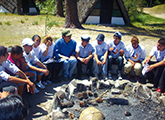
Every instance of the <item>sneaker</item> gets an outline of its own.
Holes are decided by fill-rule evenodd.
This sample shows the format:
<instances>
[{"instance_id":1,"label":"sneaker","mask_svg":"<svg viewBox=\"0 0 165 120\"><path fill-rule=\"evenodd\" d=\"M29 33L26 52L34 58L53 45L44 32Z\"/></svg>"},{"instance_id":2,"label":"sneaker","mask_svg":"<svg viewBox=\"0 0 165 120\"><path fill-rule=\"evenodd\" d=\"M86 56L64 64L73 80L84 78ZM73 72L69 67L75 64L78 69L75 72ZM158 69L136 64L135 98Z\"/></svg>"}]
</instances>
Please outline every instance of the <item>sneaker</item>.
<instances>
[{"instance_id":1,"label":"sneaker","mask_svg":"<svg viewBox=\"0 0 165 120\"><path fill-rule=\"evenodd\" d=\"M112 79L112 77L111 73L108 73L108 79Z\"/></svg>"},{"instance_id":2,"label":"sneaker","mask_svg":"<svg viewBox=\"0 0 165 120\"><path fill-rule=\"evenodd\" d=\"M118 73L118 79L121 80L122 80L121 73Z\"/></svg>"},{"instance_id":3,"label":"sneaker","mask_svg":"<svg viewBox=\"0 0 165 120\"><path fill-rule=\"evenodd\" d=\"M39 91L35 86L35 94L39 93Z\"/></svg>"},{"instance_id":4,"label":"sneaker","mask_svg":"<svg viewBox=\"0 0 165 120\"><path fill-rule=\"evenodd\" d=\"M40 88L43 89L45 89L45 87L41 82L40 80L36 85Z\"/></svg>"},{"instance_id":5,"label":"sneaker","mask_svg":"<svg viewBox=\"0 0 165 120\"><path fill-rule=\"evenodd\" d=\"M41 83L45 86L48 85L47 82L44 81L44 82Z\"/></svg>"},{"instance_id":6,"label":"sneaker","mask_svg":"<svg viewBox=\"0 0 165 120\"><path fill-rule=\"evenodd\" d=\"M97 77L98 79L98 77L97 73L94 73L94 77Z\"/></svg>"},{"instance_id":7,"label":"sneaker","mask_svg":"<svg viewBox=\"0 0 165 120\"><path fill-rule=\"evenodd\" d=\"M160 93L161 93L161 89L159 88L158 87L156 91Z\"/></svg>"},{"instance_id":8,"label":"sneaker","mask_svg":"<svg viewBox=\"0 0 165 120\"><path fill-rule=\"evenodd\" d=\"M52 82L48 80L46 82L49 84L53 83Z\"/></svg>"},{"instance_id":9,"label":"sneaker","mask_svg":"<svg viewBox=\"0 0 165 120\"><path fill-rule=\"evenodd\" d=\"M101 76L103 77L103 80L107 80L108 79L106 75Z\"/></svg>"}]
</instances>

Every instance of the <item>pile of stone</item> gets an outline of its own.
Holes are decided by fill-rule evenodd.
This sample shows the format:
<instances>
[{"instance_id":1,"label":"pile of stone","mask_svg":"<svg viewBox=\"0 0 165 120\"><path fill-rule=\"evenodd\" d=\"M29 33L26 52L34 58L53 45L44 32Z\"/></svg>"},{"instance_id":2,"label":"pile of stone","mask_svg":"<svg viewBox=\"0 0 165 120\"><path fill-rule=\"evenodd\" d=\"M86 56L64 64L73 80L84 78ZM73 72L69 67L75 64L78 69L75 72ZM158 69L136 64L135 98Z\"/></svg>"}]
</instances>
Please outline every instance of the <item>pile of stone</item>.
<instances>
[{"instance_id":1,"label":"pile of stone","mask_svg":"<svg viewBox=\"0 0 165 120\"><path fill-rule=\"evenodd\" d=\"M64 120L75 119L75 120L80 119L81 112L85 114L85 112L82 112L84 109L93 107L95 107L91 109L96 109L102 113L101 115L100 113L102 119L110 120L113 119L118 119L118 120L127 118L136 120L137 119L161 119L165 118L165 107L164 109L165 101L165 97L160 94L161 93L156 92L152 92L149 87L152 85L148 84L141 84L137 82L135 83L131 82L127 80L115 80L117 81L109 80L106 81L102 80L98 80L98 79L94 77L89 80L80 80L74 79L67 85L65 84L59 87L55 88L56 92L52 101L52 106L49 111L49 117L48 119L56 120L57 119L66 119ZM92 115L95 116L95 114ZM100 117L95 117L98 118Z\"/></svg>"}]
</instances>

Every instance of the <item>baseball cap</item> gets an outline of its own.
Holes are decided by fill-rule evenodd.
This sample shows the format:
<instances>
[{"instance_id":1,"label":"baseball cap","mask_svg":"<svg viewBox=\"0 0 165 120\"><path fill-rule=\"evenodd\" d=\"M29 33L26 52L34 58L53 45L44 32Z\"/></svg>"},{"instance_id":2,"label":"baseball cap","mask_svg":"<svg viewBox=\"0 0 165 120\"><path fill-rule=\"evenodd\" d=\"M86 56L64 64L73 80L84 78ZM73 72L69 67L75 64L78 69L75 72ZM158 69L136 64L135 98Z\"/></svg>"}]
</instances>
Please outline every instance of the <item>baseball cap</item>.
<instances>
[{"instance_id":1,"label":"baseball cap","mask_svg":"<svg viewBox=\"0 0 165 120\"><path fill-rule=\"evenodd\" d=\"M121 38L122 36L123 35L119 32L115 32L114 35L115 36Z\"/></svg>"},{"instance_id":2,"label":"baseball cap","mask_svg":"<svg viewBox=\"0 0 165 120\"><path fill-rule=\"evenodd\" d=\"M0 56L2 56L3 55L4 57L7 52L7 48L3 46L0 46Z\"/></svg>"},{"instance_id":3,"label":"baseball cap","mask_svg":"<svg viewBox=\"0 0 165 120\"><path fill-rule=\"evenodd\" d=\"M32 46L35 42L31 40L33 39L29 38L25 38L24 40L23 38L22 45L23 46L25 45Z\"/></svg>"},{"instance_id":4,"label":"baseball cap","mask_svg":"<svg viewBox=\"0 0 165 120\"><path fill-rule=\"evenodd\" d=\"M71 30L63 30L62 32L62 36L71 36L73 34L69 31Z\"/></svg>"},{"instance_id":5,"label":"baseball cap","mask_svg":"<svg viewBox=\"0 0 165 120\"><path fill-rule=\"evenodd\" d=\"M90 36L88 34L86 34L82 36L81 35L81 39L84 41L89 41L90 40Z\"/></svg>"},{"instance_id":6,"label":"baseball cap","mask_svg":"<svg viewBox=\"0 0 165 120\"><path fill-rule=\"evenodd\" d=\"M103 41L105 37L103 34L99 34L96 39L96 40Z\"/></svg>"}]
</instances>

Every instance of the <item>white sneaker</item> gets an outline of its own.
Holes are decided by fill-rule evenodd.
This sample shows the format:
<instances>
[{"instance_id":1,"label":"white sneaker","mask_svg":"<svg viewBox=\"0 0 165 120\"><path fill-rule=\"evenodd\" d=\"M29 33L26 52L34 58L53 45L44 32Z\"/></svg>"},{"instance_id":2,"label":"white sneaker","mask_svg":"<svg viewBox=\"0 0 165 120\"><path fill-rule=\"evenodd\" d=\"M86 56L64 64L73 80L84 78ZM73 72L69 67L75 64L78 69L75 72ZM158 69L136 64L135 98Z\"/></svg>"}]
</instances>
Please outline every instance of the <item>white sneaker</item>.
<instances>
[{"instance_id":1,"label":"white sneaker","mask_svg":"<svg viewBox=\"0 0 165 120\"><path fill-rule=\"evenodd\" d=\"M94 77L97 77L98 79L98 77L97 73L94 73Z\"/></svg>"},{"instance_id":2,"label":"white sneaker","mask_svg":"<svg viewBox=\"0 0 165 120\"><path fill-rule=\"evenodd\" d=\"M52 82L48 80L46 82L49 84L53 83Z\"/></svg>"},{"instance_id":3,"label":"white sneaker","mask_svg":"<svg viewBox=\"0 0 165 120\"><path fill-rule=\"evenodd\" d=\"M103 77L103 80L107 80L108 79L106 75L101 76Z\"/></svg>"},{"instance_id":4,"label":"white sneaker","mask_svg":"<svg viewBox=\"0 0 165 120\"><path fill-rule=\"evenodd\" d=\"M41 82L40 80L36 85L40 88L43 89L45 89L45 87Z\"/></svg>"},{"instance_id":5,"label":"white sneaker","mask_svg":"<svg viewBox=\"0 0 165 120\"><path fill-rule=\"evenodd\" d=\"M121 80L122 80L121 73L118 74L118 79Z\"/></svg>"},{"instance_id":6,"label":"white sneaker","mask_svg":"<svg viewBox=\"0 0 165 120\"><path fill-rule=\"evenodd\" d=\"M111 73L108 73L108 79L112 79L112 77Z\"/></svg>"},{"instance_id":7,"label":"white sneaker","mask_svg":"<svg viewBox=\"0 0 165 120\"><path fill-rule=\"evenodd\" d=\"M39 93L39 91L35 86L35 94Z\"/></svg>"}]
</instances>

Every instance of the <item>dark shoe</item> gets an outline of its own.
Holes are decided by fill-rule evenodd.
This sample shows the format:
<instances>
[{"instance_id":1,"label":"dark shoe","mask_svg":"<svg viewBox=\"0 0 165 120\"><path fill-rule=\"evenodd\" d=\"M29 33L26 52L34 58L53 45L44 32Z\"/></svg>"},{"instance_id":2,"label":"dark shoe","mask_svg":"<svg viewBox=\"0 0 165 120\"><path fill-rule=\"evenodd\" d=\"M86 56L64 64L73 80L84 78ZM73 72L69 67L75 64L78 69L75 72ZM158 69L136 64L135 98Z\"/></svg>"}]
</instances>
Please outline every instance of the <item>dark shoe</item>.
<instances>
[{"instance_id":1,"label":"dark shoe","mask_svg":"<svg viewBox=\"0 0 165 120\"><path fill-rule=\"evenodd\" d=\"M80 80L82 79L82 76L81 75L77 75L77 77L76 78Z\"/></svg>"}]
</instances>

